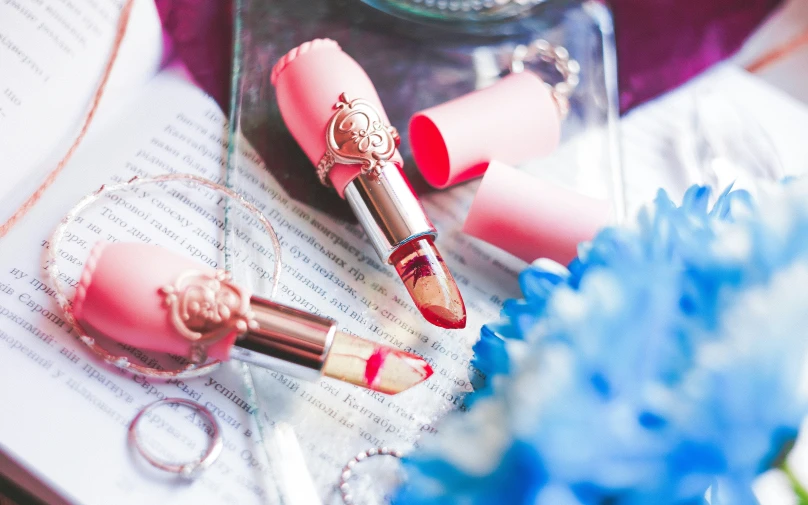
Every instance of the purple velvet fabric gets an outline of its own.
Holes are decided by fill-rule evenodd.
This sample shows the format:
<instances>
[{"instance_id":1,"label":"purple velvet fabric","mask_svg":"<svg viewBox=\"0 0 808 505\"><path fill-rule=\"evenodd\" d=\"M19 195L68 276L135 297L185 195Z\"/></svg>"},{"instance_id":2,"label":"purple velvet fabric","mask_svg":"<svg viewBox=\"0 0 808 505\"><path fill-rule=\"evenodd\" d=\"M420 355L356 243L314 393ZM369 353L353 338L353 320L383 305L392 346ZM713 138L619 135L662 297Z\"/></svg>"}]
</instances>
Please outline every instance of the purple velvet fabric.
<instances>
[{"instance_id":1,"label":"purple velvet fabric","mask_svg":"<svg viewBox=\"0 0 808 505\"><path fill-rule=\"evenodd\" d=\"M618 55L621 112L625 112L633 107L683 83L712 65L736 52L756 26L779 4L781 0L612 0Z\"/></svg>"},{"instance_id":2,"label":"purple velvet fabric","mask_svg":"<svg viewBox=\"0 0 808 505\"><path fill-rule=\"evenodd\" d=\"M183 61L199 86L214 98L224 111L228 111L229 92L233 42L233 4L232 0L154 0L161 19L164 32L171 40L174 54Z\"/></svg>"},{"instance_id":3,"label":"purple velvet fabric","mask_svg":"<svg viewBox=\"0 0 808 505\"><path fill-rule=\"evenodd\" d=\"M614 13L618 53L621 112L625 111L680 84L736 51L751 32L781 0L610 0ZM223 110L227 110L232 48L232 0L155 0L166 33L172 41L175 52L186 64L199 85L216 99Z\"/></svg>"}]
</instances>

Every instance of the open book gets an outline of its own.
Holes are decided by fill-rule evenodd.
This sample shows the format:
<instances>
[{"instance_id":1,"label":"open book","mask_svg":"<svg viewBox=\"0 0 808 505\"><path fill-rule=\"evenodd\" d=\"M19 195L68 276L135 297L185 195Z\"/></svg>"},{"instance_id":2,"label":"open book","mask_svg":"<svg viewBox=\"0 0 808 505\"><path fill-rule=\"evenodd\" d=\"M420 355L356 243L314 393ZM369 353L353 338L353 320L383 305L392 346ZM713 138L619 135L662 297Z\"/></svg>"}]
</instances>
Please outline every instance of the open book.
<instances>
[{"instance_id":1,"label":"open book","mask_svg":"<svg viewBox=\"0 0 808 505\"><path fill-rule=\"evenodd\" d=\"M450 332L431 326L421 318L394 275L361 261L372 249L356 228L290 199L248 147L238 156L238 190L260 206L281 234L285 267L278 300L339 319L341 329L420 353L429 359L436 373L428 382L394 397L384 397L326 379L309 383L254 368L257 402L252 404L239 363L228 363L207 377L165 383L105 366L86 351L61 317L43 269L50 233L59 220L82 196L110 182L176 171L222 179L227 144L225 115L212 100L192 84L182 66L171 62L151 0L139 0L99 115L81 149L36 207L0 243L0 453L0 471L26 478L25 487L48 500L96 505L158 503L189 504L340 503L335 488L343 464L360 451L382 444L406 452L420 439L436 432L435 420L460 405L476 372L468 362L481 325L496 318L503 300L518 295L516 272L523 264L459 232L476 184L472 183L424 198L425 207L440 231L439 244L465 298L469 317L467 330ZM108 55L119 8L119 0L9 1L0 3L0 218L4 220L38 185L73 138ZM140 407L162 396L193 398L214 411L222 427L226 448L217 463L193 482L182 482L147 467L127 449L126 427ZM75 279L92 244L100 240L144 241L207 254L218 262L222 254L202 215L148 192L133 205L94 209L74 229L60 262L68 285ZM681 93L638 110L624 125L629 208L651 198L660 183L680 190L694 179L683 180L669 152L679 127L657 119L685 117ZM765 124L786 161L805 162L804 144L792 140L808 125L808 114L783 97L734 69L710 75L711 82L768 115ZM163 417L145 423L154 430L198 437L202 430L188 419ZM272 269L266 258L237 263L236 276L251 274L251 287L259 294L269 283L243 264ZM370 492L363 494L363 503L378 503L381 497ZM260 230L249 228L251 240L265 240ZM356 472L373 475L375 462ZM647 123L654 125L654 142L649 142ZM580 149L573 143L562 149Z\"/></svg>"},{"instance_id":2,"label":"open book","mask_svg":"<svg viewBox=\"0 0 808 505\"><path fill-rule=\"evenodd\" d=\"M62 155L77 134L80 122L88 108L114 39L121 1L104 0L95 2L82 0L63 4L48 2L4 2L0 9L0 173L0 221L5 221L8 212L34 191ZM137 1L134 6L128 31L108 86L96 126L104 124L114 116L125 114L122 109L157 71L164 57L170 56L170 47L164 47L160 22L152 2Z\"/></svg>"},{"instance_id":3,"label":"open book","mask_svg":"<svg viewBox=\"0 0 808 505\"><path fill-rule=\"evenodd\" d=\"M281 234L285 264L278 301L337 318L340 329L426 355L436 372L428 382L390 399L327 379L307 384L266 370L253 370L262 410L250 402L239 363L227 363L210 376L167 384L100 364L78 341L59 312L43 270L48 237L59 220L82 196L110 182L171 172L186 172L221 181L227 142L225 116L212 99L195 87L181 65L170 62L170 48L164 47L156 11L150 0L137 1L128 32L99 115L78 152L33 210L0 243L0 449L13 463L41 481L67 502L92 504L197 503L251 504L293 502L301 469L309 475L308 497L314 493L329 503L339 499L335 489L343 465L358 452L381 444L407 452L418 438L435 432L434 422L447 411L458 408L475 372L469 363L480 326L496 318L503 300L518 295L516 276L520 262L458 233L474 187L434 196L425 206L441 232L440 242L469 307L467 330L445 332L424 321L391 271L370 266L362 259L374 253L358 229L290 199L248 147L239 156L237 189L262 208ZM0 218L5 219L36 188L72 139L101 73L113 37L120 2L116 0L72 0L68 2L0 2ZM140 407L164 395L197 400L217 414L226 446L217 463L191 484L180 482L144 466L127 448L126 427ZM216 235L193 230L209 230L210 223L187 206L182 207L156 189L132 205L100 206L75 227L60 261L67 285L75 282L91 246L99 240L143 241L199 251L223 265ZM198 435L201 429L178 418L174 432ZM252 287L258 294L269 285L252 270ZM248 230L255 242L266 238L255 226ZM273 445L275 431L295 434ZM263 445L258 434L256 416L265 424ZM278 461L267 461L264 448L271 448ZM271 272L271 261L260 265Z\"/></svg>"}]
</instances>

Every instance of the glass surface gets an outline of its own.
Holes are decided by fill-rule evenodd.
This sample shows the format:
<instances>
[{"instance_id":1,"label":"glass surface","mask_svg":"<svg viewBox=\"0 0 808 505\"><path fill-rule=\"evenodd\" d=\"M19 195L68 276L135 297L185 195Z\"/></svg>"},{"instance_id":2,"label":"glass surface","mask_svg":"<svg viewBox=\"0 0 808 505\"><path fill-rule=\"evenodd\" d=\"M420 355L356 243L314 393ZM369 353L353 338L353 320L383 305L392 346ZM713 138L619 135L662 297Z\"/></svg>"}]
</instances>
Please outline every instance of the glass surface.
<instances>
[{"instance_id":1,"label":"glass surface","mask_svg":"<svg viewBox=\"0 0 808 505\"><path fill-rule=\"evenodd\" d=\"M608 9L597 1L549 1L520 6L527 10L480 22L442 19L399 10L404 1L238 0L236 14L237 39L231 116L236 149L258 153L282 190L271 189L264 211L281 234L285 264L279 301L318 312L337 319L342 330L424 356L436 373L423 384L391 398L328 379L307 383L253 369L267 440L284 439L268 444L273 465L267 480L274 480L286 502L293 503L301 487L290 480L288 464L273 450L295 446L295 472L304 472L323 503L341 503L337 486L342 466L359 451L382 445L407 452L436 431L435 422L451 409L462 408L462 398L482 376L470 363L481 325L497 317L504 299L519 296L517 274L526 263L460 232L479 179L438 192L425 183L411 157L406 126L413 113L492 84L508 72L514 47L541 38L565 46L581 66L581 81L571 99L571 112L562 124L562 146L551 156L526 162L518 168L586 194L611 199L617 219L624 215L617 138L616 69L611 18ZM313 38L331 38L362 65L374 83L393 126L401 133L405 172L440 234L435 244L458 283L469 312L465 330L445 330L429 324L418 312L391 265L381 265L346 203L332 189L320 185L313 166L283 125L269 77L272 66L289 50ZM362 503L382 503L396 476L387 471L384 477L352 480L354 499ZM378 457L357 468L357 473L372 475L387 457ZM552 83L558 78L539 65L530 67ZM327 293L319 297L309 287L313 280ZM238 188L240 173L236 166L230 182ZM341 256L342 265L329 261L329 254Z\"/></svg>"},{"instance_id":2,"label":"glass surface","mask_svg":"<svg viewBox=\"0 0 808 505\"><path fill-rule=\"evenodd\" d=\"M566 47L581 66L581 80L572 99L572 111L562 126L562 142L587 134L591 139L572 161L573 165L546 160L526 164L531 170L564 172L560 176L573 187L597 196L622 189L610 180L618 170L616 140L616 67L610 14L601 2L548 2L536 8L540 10L528 20L501 23L519 32L512 36L465 33L394 17L357 1L348 1L240 0L237 12L241 17L242 33L237 64L240 77L234 91L239 114L237 124L246 138L262 157L275 177L292 197L341 218L354 221L346 203L331 190L320 185L306 157L286 129L280 116L268 75L274 63L290 49L313 38L332 38L363 66L376 86L389 118L403 136L400 149L405 159L405 171L419 196L434 191L419 174L410 156L406 125L413 113L491 84L507 72L515 46L543 38ZM623 204L618 193L614 199L618 210ZM551 81L557 77L538 71Z\"/></svg>"}]
</instances>

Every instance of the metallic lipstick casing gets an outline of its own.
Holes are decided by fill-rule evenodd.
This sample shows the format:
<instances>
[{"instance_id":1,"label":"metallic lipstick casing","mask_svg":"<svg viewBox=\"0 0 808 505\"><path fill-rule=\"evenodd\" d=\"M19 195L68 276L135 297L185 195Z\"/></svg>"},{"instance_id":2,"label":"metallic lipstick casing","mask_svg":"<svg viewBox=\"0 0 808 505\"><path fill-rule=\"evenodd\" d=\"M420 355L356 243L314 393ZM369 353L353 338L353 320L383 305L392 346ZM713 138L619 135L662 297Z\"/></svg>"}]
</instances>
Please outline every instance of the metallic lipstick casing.
<instances>
[{"instance_id":1,"label":"metallic lipstick casing","mask_svg":"<svg viewBox=\"0 0 808 505\"><path fill-rule=\"evenodd\" d=\"M397 147L399 138L395 128L391 127L376 90L365 71L332 40L317 39L298 46L282 57L272 70L271 80L276 89L279 109L288 128L317 170L321 182L332 187L348 202L381 260L394 266L419 310L431 323L448 328L463 328L466 323L465 306L456 284L434 244L437 232L401 169L403 161Z\"/></svg>"},{"instance_id":2,"label":"metallic lipstick casing","mask_svg":"<svg viewBox=\"0 0 808 505\"><path fill-rule=\"evenodd\" d=\"M345 187L344 195L382 262L389 263L393 253L403 244L419 238L430 237L434 239L437 235L437 231L427 216L405 177L398 166L391 164L377 175L360 174Z\"/></svg>"},{"instance_id":3,"label":"metallic lipstick casing","mask_svg":"<svg viewBox=\"0 0 808 505\"><path fill-rule=\"evenodd\" d=\"M253 295L250 299L250 307L253 319L256 323L253 328L248 328L230 349L229 357L304 379L315 380L320 376L337 331L337 324L334 320L273 302Z\"/></svg>"},{"instance_id":4,"label":"metallic lipstick casing","mask_svg":"<svg viewBox=\"0 0 808 505\"><path fill-rule=\"evenodd\" d=\"M158 246L134 243L95 244L86 262L73 303L73 313L79 325L89 336L110 338L133 347L188 357L193 362L203 362L209 357L222 360L236 359L308 380L314 380L323 375L389 394L398 393L428 378L433 370L419 357L338 330L337 321L252 295L231 281L225 272L211 269L193 260Z\"/></svg>"}]
</instances>

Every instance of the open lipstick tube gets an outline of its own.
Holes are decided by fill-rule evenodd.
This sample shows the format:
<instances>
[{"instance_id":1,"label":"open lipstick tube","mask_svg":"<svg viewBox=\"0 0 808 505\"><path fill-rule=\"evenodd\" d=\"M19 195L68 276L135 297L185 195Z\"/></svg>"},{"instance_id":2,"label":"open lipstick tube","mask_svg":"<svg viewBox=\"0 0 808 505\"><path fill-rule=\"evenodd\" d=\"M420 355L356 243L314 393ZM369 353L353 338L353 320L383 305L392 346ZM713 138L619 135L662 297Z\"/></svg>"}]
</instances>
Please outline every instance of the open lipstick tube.
<instances>
[{"instance_id":1,"label":"open lipstick tube","mask_svg":"<svg viewBox=\"0 0 808 505\"><path fill-rule=\"evenodd\" d=\"M187 356L192 362L201 363L209 357L222 360L236 359L307 380L315 380L323 375L387 394L401 392L427 379L432 373L431 367L420 357L337 330L336 321L252 295L245 289L231 282L226 272L209 268L195 261L158 246L134 243L101 243L94 247L85 265L73 303L73 313L79 325L90 337L105 337L142 349Z\"/></svg>"},{"instance_id":2,"label":"open lipstick tube","mask_svg":"<svg viewBox=\"0 0 808 505\"><path fill-rule=\"evenodd\" d=\"M394 266L419 310L430 323L447 328L464 328L466 323L465 307L455 281L434 244L437 233L401 169L403 161L397 147L399 140L397 132L390 124L373 84L361 66L343 51L334 40L316 39L291 50L273 67L271 79L276 89L280 112L289 130L314 165L323 184L330 185L348 202L381 260Z\"/></svg>"}]
</instances>

